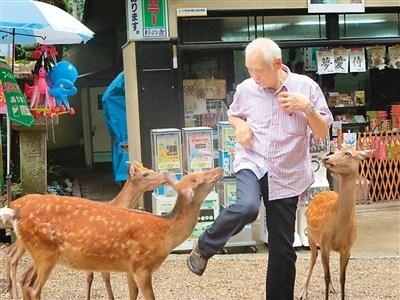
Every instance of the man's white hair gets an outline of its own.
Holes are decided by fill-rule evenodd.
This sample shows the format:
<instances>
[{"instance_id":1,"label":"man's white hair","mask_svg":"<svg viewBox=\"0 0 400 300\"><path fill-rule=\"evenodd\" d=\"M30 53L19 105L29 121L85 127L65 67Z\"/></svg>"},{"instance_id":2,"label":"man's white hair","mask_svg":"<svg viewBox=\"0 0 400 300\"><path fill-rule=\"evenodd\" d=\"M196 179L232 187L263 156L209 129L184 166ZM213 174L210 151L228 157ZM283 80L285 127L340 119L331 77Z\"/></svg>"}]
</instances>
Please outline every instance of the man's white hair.
<instances>
[{"instance_id":1,"label":"man's white hair","mask_svg":"<svg viewBox=\"0 0 400 300\"><path fill-rule=\"evenodd\" d=\"M272 40L268 38L258 38L250 42L246 47L245 52L245 56L248 57L252 56L255 53L260 52L262 55L265 61L268 65L272 66L274 59L278 58L281 59L282 55L280 47Z\"/></svg>"}]
</instances>

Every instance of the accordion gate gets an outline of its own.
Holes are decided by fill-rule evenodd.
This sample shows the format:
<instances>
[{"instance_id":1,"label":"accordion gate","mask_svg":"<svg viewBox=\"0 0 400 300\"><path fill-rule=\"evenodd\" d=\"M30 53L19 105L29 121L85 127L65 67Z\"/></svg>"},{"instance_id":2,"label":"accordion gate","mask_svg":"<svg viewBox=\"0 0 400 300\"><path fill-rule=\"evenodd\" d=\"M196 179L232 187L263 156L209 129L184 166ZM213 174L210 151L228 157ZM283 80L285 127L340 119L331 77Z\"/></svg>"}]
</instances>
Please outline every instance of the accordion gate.
<instances>
[{"instance_id":1,"label":"accordion gate","mask_svg":"<svg viewBox=\"0 0 400 300\"><path fill-rule=\"evenodd\" d=\"M360 179L358 187L357 200L357 204L366 204L375 202L390 201L400 201L400 132L384 132L378 133L366 132L358 133L357 146L360 149L374 149L375 151L372 157L366 160L361 161L359 173L360 173Z\"/></svg>"}]
</instances>

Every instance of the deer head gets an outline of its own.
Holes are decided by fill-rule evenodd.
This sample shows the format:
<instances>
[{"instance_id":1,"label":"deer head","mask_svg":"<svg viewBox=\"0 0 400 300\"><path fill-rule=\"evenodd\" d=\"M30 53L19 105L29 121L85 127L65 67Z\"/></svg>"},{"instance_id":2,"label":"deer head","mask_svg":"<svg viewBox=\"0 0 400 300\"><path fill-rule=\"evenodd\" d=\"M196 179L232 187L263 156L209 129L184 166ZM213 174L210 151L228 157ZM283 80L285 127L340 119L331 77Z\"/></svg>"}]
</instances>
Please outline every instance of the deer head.
<instances>
[{"instance_id":1,"label":"deer head","mask_svg":"<svg viewBox=\"0 0 400 300\"><path fill-rule=\"evenodd\" d=\"M171 174L166 174L167 179L168 183L172 185L179 195L180 194L184 195L190 200L197 204L201 204L202 202L213 188L216 182L223 177L223 169L219 168L215 168L210 170L202 172L189 173L183 177L180 181L176 181L175 177Z\"/></svg>"},{"instance_id":2,"label":"deer head","mask_svg":"<svg viewBox=\"0 0 400 300\"><path fill-rule=\"evenodd\" d=\"M161 184L166 183L166 175L158 173L152 170L145 167L139 161L134 161L132 165L130 162L126 162L129 164L128 171L128 180L136 183L137 184L144 184L144 191L152 191Z\"/></svg>"},{"instance_id":3,"label":"deer head","mask_svg":"<svg viewBox=\"0 0 400 300\"><path fill-rule=\"evenodd\" d=\"M327 156L322 160L326 168L331 170L335 173L339 175L354 175L358 174L359 165L360 161L369 157L370 157L374 150L362 150L358 151L353 149L342 149L332 154Z\"/></svg>"}]
</instances>

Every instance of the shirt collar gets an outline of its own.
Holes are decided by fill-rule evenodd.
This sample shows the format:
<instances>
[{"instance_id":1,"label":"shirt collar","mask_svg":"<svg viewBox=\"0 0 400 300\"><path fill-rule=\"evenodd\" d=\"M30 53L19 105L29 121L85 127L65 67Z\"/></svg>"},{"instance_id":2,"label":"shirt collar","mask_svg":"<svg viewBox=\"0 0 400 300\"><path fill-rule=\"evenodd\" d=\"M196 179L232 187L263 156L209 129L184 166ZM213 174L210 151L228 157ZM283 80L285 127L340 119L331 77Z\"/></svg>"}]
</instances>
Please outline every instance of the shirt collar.
<instances>
[{"instance_id":1,"label":"shirt collar","mask_svg":"<svg viewBox=\"0 0 400 300\"><path fill-rule=\"evenodd\" d=\"M278 89L274 91L270 89L261 87L262 86L257 85L257 90L260 91L268 91L272 93L272 94L276 94L282 91L289 91L289 84L288 86L289 79L291 75L291 71L290 70L286 65L282 64L282 68L281 69L286 72L288 76L286 78L282 84Z\"/></svg>"}]
</instances>

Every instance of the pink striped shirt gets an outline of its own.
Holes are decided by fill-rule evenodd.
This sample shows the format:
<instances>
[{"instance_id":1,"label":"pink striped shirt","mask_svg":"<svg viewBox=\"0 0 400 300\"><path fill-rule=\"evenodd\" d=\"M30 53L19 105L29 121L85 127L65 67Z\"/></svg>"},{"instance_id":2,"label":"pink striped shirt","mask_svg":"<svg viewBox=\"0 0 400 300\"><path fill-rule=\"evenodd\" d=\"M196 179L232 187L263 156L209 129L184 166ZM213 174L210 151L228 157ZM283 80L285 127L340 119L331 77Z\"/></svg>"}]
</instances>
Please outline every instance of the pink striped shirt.
<instances>
[{"instance_id":1,"label":"pink striped shirt","mask_svg":"<svg viewBox=\"0 0 400 300\"><path fill-rule=\"evenodd\" d=\"M328 108L325 98L318 84L307 76L291 73L287 66L282 67L288 74L287 78L277 91L261 88L251 77L237 86L234 99L228 110L228 116L234 116L246 120L253 133L253 147L245 148L237 142L234 164L234 171L237 172L242 169L251 169L260 180L268 171L269 191L269 200L291 197L299 195L307 189L314 181L314 175L311 168L311 159L309 151L309 137L311 132L305 114L301 112L288 113L279 108L277 97L280 91L299 92L308 97L316 110L325 118L329 125L333 122L332 115Z\"/></svg>"}]
</instances>

